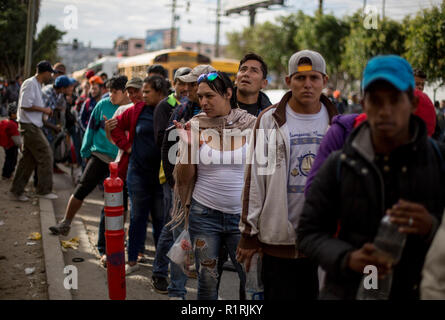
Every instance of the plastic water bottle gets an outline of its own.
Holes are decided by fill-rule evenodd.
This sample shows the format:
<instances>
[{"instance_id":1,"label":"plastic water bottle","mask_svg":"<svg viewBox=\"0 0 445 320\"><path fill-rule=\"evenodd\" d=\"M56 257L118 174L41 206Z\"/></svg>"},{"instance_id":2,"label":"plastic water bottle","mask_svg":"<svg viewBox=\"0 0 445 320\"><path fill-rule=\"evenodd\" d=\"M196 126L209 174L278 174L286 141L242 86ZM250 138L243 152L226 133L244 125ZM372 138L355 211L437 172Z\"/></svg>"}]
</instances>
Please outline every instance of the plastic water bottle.
<instances>
[{"instance_id":1,"label":"plastic water bottle","mask_svg":"<svg viewBox=\"0 0 445 320\"><path fill-rule=\"evenodd\" d=\"M245 272L246 274L246 300L264 300L264 288L261 279L262 260L258 253L255 253L252 257L249 272ZM245 266L244 269L245 271Z\"/></svg>"},{"instance_id":2,"label":"plastic water bottle","mask_svg":"<svg viewBox=\"0 0 445 320\"><path fill-rule=\"evenodd\" d=\"M374 246L378 249L376 254L384 256L390 261L392 265L396 265L400 260L406 241L406 234L398 232L399 225L391 223L389 215L385 215L382 219L380 225L376 238L374 240ZM378 279L378 288L376 289L371 288L367 290L364 286L364 281L366 276L363 277L358 290L356 300L388 300L392 285L392 271L382 279Z\"/></svg>"}]
</instances>

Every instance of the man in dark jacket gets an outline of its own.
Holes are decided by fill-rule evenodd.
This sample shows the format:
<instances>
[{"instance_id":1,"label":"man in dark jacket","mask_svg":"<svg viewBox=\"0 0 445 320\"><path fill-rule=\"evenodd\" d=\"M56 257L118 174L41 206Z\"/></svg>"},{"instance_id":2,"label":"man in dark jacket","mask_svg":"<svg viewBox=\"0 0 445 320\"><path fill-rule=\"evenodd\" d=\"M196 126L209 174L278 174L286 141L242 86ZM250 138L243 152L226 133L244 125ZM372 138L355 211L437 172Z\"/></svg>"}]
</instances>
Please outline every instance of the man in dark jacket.
<instances>
[{"instance_id":1,"label":"man in dark jacket","mask_svg":"<svg viewBox=\"0 0 445 320\"><path fill-rule=\"evenodd\" d=\"M153 123L154 127L154 137L157 145L161 150L165 131L169 124L169 120L173 111L183 102L187 100L188 92L188 84L180 80L179 77L189 74L192 69L187 67L183 67L176 70L174 77L174 84L175 92L170 94L157 105L154 112L154 119ZM162 250L156 250L156 257L153 264L153 270L152 283L156 291L163 294L168 293L167 288L168 284L167 280L169 258L165 255L168 251ZM170 186L166 181L162 163L160 178L163 190L164 225L171 219L168 219L172 201L172 190ZM160 236L158 243L158 247L165 247L164 244L166 242L165 237ZM166 241L170 244L170 238Z\"/></svg>"},{"instance_id":2,"label":"man in dark jacket","mask_svg":"<svg viewBox=\"0 0 445 320\"><path fill-rule=\"evenodd\" d=\"M175 92L170 94L169 96L161 101L156 108L154 112L154 125L155 141L159 148L161 148L165 131L168 125L170 117L175 108L188 96L188 88L187 84L179 79L180 76L186 75L190 73L192 69L187 67L183 67L178 69L175 73L174 78L174 84Z\"/></svg>"},{"instance_id":3,"label":"man in dark jacket","mask_svg":"<svg viewBox=\"0 0 445 320\"><path fill-rule=\"evenodd\" d=\"M418 299L421 271L427 251L434 236L445 206L445 193L444 164L445 146L428 139L424 122L412 113L416 106L413 71L407 61L397 56L379 56L370 60L365 68L363 81L364 95L363 108L369 118L350 134L343 149L330 155L317 174L307 195L297 232L300 251L319 264L327 272L321 299L355 299L366 265L374 265L377 269L379 277L393 271L393 278L390 299ZM399 225L399 232L407 233L407 240L399 263L394 266L376 252L373 242L382 218L386 214L390 215L392 223Z\"/></svg>"},{"instance_id":4,"label":"man in dark jacket","mask_svg":"<svg viewBox=\"0 0 445 320\"><path fill-rule=\"evenodd\" d=\"M261 90L265 88L268 84L267 77L267 66L263 59L258 55L254 53L248 53L241 59L238 72L236 76L236 84L235 97L239 107L247 111L251 114L257 116L265 109L272 104L266 94L264 94Z\"/></svg>"},{"instance_id":5,"label":"man in dark jacket","mask_svg":"<svg viewBox=\"0 0 445 320\"><path fill-rule=\"evenodd\" d=\"M211 65L197 65L194 69L180 75L178 75L177 81L186 84L187 92L187 99L177 106L168 120L169 129L164 129L164 133L162 144L162 160L166 181L164 184L164 196L167 192L171 197L174 185L174 181L172 173L174 168L174 163L171 163L168 158L168 153L170 149L176 142L176 140L170 141L169 137L171 130L175 128L173 125L173 120L185 122L189 120L195 115L200 112L200 108L197 95L197 80L200 75L216 71ZM171 264L171 284L166 288L168 273L168 266L169 260L166 256L174 241L179 235L180 231L176 230L174 234L170 226L164 226L161 233L153 265L153 270L152 283L156 291L160 293L167 293L173 299L180 298L185 299L186 291L185 286L187 277L176 264ZM171 219L170 213L171 203L171 198L170 199L170 208L165 212L166 216L166 225Z\"/></svg>"}]
</instances>

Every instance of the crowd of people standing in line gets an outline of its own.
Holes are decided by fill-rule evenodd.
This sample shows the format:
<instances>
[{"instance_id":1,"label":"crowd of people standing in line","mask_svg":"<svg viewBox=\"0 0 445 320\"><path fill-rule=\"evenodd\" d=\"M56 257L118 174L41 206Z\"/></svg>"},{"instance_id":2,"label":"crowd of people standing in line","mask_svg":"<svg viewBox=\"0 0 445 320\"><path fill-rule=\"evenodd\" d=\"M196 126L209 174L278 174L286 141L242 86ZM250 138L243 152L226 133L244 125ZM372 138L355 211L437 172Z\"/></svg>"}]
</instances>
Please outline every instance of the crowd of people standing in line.
<instances>
[{"instance_id":1,"label":"crowd of people standing in line","mask_svg":"<svg viewBox=\"0 0 445 320\"><path fill-rule=\"evenodd\" d=\"M285 81L290 90L274 105L262 91L267 85L267 65L260 56L250 53L241 59L234 86L228 76L208 65L177 69L173 77L173 91L162 66L151 66L145 79L116 76L107 81L106 91L102 77L87 74L81 85L83 91L76 100L71 99L72 107L81 114L76 117L79 152L84 170L67 205L64 218L49 230L55 235L68 235L72 221L85 199L109 173L108 164L115 161L129 199L130 225L128 232L126 274L136 272L144 258L148 214L151 218L156 253L153 269L152 284L157 292L167 294L172 299L185 299L187 278L198 276L198 299L216 301L225 261L229 256L240 280L239 299L245 299L246 274L255 253L262 256L261 278L264 284L264 298L268 300L325 299L355 299L366 265L375 265L380 276L393 273L390 299L445 298L445 259L443 211L445 207L445 146L437 133L438 115L418 79L422 74L401 57L391 55L375 57L368 61L363 73L361 102L355 96L353 105L343 104L330 88L324 93L329 81L323 56L316 51L302 50L291 56ZM18 120L23 141L23 153L11 189L11 197L25 202L24 187L37 166L37 195L50 199L58 197L52 192L53 158L48 137L41 130L45 122L51 122L57 132L57 118L52 122L60 96L72 96L72 79L61 75L41 94L40 84L48 82L55 71L47 61L37 65L37 74L24 82L20 90ZM386 215L408 236L400 262L394 265L372 244L381 220ZM184 229L189 232L195 256L195 269L187 271L172 263L168 283L168 251ZM97 246L106 267L104 214L102 210Z\"/></svg>"}]
</instances>

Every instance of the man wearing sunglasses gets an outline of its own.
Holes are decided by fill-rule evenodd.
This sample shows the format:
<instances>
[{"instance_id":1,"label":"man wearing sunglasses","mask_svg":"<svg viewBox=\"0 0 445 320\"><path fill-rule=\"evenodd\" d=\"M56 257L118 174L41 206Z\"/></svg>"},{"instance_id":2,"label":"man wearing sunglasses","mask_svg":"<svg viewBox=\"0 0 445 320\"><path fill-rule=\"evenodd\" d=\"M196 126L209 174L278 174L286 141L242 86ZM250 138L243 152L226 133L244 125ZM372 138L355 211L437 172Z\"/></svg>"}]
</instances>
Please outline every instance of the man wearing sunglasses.
<instances>
[{"instance_id":1,"label":"man wearing sunglasses","mask_svg":"<svg viewBox=\"0 0 445 320\"><path fill-rule=\"evenodd\" d=\"M165 131L169 124L169 120L173 111L183 102L188 102L188 84L178 79L180 77L189 74L192 69L187 67L182 67L176 70L173 83L175 91L170 94L157 105L154 112L154 139L160 150L161 149ZM167 289L168 283L166 279L168 278L168 268L169 260L166 255L168 250L157 250L153 266L153 272L152 283L156 291L163 294L168 293ZM168 218L172 202L172 189L166 181L162 161L159 178L163 189L164 219L164 225L170 220ZM170 248L172 239L171 232L166 230L162 232L158 242L158 248ZM169 234L168 237L162 237L163 233L165 235Z\"/></svg>"},{"instance_id":2,"label":"man wearing sunglasses","mask_svg":"<svg viewBox=\"0 0 445 320\"><path fill-rule=\"evenodd\" d=\"M265 109L272 104L266 94L261 91L263 89L267 86L268 82L267 77L267 65L260 56L254 53L247 53L240 62L238 72L236 76L236 80L235 97L240 108L246 110L251 114L257 116Z\"/></svg>"},{"instance_id":3,"label":"man wearing sunglasses","mask_svg":"<svg viewBox=\"0 0 445 320\"><path fill-rule=\"evenodd\" d=\"M325 59L318 53L307 49L296 53L289 60L289 73L285 80L290 90L283 97L280 102L263 111L258 117L255 127L255 138L249 152L255 161L247 165L243 195L243 206L240 227L242 234L237 253L238 261L244 263L248 273L253 254L259 252L263 254L262 269L265 299L289 300L316 299L318 295L318 285L317 266L300 254L296 241L297 237L296 230L304 202L304 188L309 171L323 137L333 116L337 114L337 108L321 93L328 81ZM266 152L263 160L257 154Z\"/></svg>"}]
</instances>

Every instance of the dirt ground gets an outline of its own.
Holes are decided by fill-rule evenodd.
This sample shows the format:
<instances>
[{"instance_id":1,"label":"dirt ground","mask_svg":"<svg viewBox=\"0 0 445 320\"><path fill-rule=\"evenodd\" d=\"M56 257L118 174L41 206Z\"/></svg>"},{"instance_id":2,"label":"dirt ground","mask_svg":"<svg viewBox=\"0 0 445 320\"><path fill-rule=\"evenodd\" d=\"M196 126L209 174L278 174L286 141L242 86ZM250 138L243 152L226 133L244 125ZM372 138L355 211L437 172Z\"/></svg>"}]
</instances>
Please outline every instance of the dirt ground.
<instances>
[{"instance_id":1,"label":"dirt ground","mask_svg":"<svg viewBox=\"0 0 445 320\"><path fill-rule=\"evenodd\" d=\"M39 206L37 198L30 198L33 200L26 202L22 202L10 201L7 194L12 181L8 181L0 180L0 300L48 300L44 257L42 244L42 240L32 240L28 239L31 233L36 232L41 233ZM0 170L3 168L4 156L3 148L0 147ZM27 268L36 268L31 274L27 275L24 270Z\"/></svg>"}]
</instances>

